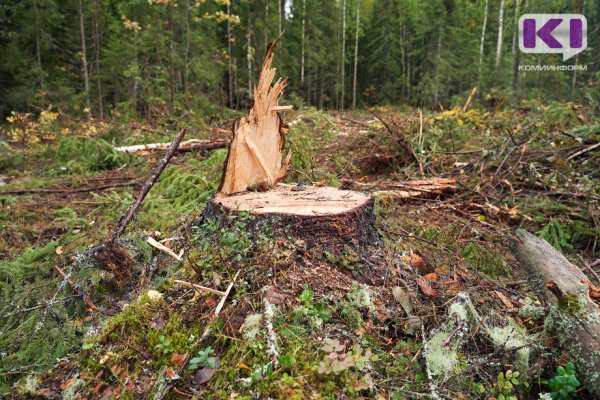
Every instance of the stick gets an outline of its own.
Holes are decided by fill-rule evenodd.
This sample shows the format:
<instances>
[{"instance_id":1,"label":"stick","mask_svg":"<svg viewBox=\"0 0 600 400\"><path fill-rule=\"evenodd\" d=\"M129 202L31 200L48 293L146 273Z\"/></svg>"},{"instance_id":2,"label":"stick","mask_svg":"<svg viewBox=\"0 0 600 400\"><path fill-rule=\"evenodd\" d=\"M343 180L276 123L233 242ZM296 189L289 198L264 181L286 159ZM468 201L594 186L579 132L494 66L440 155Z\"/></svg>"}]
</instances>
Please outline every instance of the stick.
<instances>
[{"instance_id":1,"label":"stick","mask_svg":"<svg viewBox=\"0 0 600 400\"><path fill-rule=\"evenodd\" d=\"M178 261L182 260L181 256L180 256L167 247L157 241L151 237L147 237L147 241L150 245L171 256Z\"/></svg>"},{"instance_id":2,"label":"stick","mask_svg":"<svg viewBox=\"0 0 600 400\"><path fill-rule=\"evenodd\" d=\"M466 112L468 109L473 97L477 91L478 87L476 86L474 86L464 105L462 109L462 112Z\"/></svg>"},{"instance_id":3,"label":"stick","mask_svg":"<svg viewBox=\"0 0 600 400\"><path fill-rule=\"evenodd\" d=\"M600 143L595 143L597 144L592 145L573 154L566 159L567 161L575 158L581 155L597 148L600 147Z\"/></svg>"},{"instance_id":4,"label":"stick","mask_svg":"<svg viewBox=\"0 0 600 400\"><path fill-rule=\"evenodd\" d=\"M221 296L225 296L226 293L218 290L206 287L200 285L185 281L179 280L174 280L174 283L178 284L199 290L207 292Z\"/></svg>"},{"instance_id":5,"label":"stick","mask_svg":"<svg viewBox=\"0 0 600 400\"><path fill-rule=\"evenodd\" d=\"M288 105L284 106L276 106L272 107L271 111L274 112L280 112L289 110L293 110L294 106L292 105Z\"/></svg>"},{"instance_id":6,"label":"stick","mask_svg":"<svg viewBox=\"0 0 600 400\"><path fill-rule=\"evenodd\" d=\"M214 312L214 317L218 316L220 312L223 307L226 300L241 270L238 270L232 281L229 285L227 289L224 293L221 299ZM202 339L206 337L210 331L210 323L206 328L202 336Z\"/></svg>"},{"instance_id":7,"label":"stick","mask_svg":"<svg viewBox=\"0 0 600 400\"><path fill-rule=\"evenodd\" d=\"M97 311L97 307L91 302L87 296L83 291L81 288L74 284L74 282L67 278L66 281L69 286L81 297L82 297L85 303L92 312L93 312ZM54 269L64 278L66 278L66 274L65 273L60 267L54 265Z\"/></svg>"},{"instance_id":8,"label":"stick","mask_svg":"<svg viewBox=\"0 0 600 400\"><path fill-rule=\"evenodd\" d=\"M146 196L161 174L173 156L182 140L187 130L184 128L173 141L165 156L158 162L148 179L141 189L135 202L131 205L129 209L122 219L119 221L118 226L107 242L112 242L122 234Z\"/></svg>"}]
</instances>

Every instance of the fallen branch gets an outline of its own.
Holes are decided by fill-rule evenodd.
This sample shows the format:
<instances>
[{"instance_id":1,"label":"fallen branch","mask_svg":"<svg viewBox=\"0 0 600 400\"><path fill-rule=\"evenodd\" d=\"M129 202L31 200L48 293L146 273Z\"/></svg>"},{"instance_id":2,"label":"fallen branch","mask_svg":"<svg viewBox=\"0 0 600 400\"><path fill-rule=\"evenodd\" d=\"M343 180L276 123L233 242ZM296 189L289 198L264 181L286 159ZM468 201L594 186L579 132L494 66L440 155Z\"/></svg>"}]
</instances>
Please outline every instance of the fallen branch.
<instances>
[{"instance_id":1,"label":"fallen branch","mask_svg":"<svg viewBox=\"0 0 600 400\"><path fill-rule=\"evenodd\" d=\"M107 242L114 242L115 239L121 236L127 226L133 217L148 193L159 177L175 153L186 133L185 127L172 142L165 156L158 162L147 181L142 187L135 201L124 216L118 223L117 227L113 234L108 238Z\"/></svg>"},{"instance_id":2,"label":"fallen branch","mask_svg":"<svg viewBox=\"0 0 600 400\"><path fill-rule=\"evenodd\" d=\"M89 300L88 296L84 293L82 289L66 276L65 272L59 267L58 266L54 266L54 268L65 280L66 278L66 282L75 292L77 294L83 299L85 303L92 312L93 312L97 311L97 307Z\"/></svg>"},{"instance_id":3,"label":"fallen branch","mask_svg":"<svg viewBox=\"0 0 600 400\"><path fill-rule=\"evenodd\" d=\"M209 139L205 140L195 139L191 139L186 141L181 142L177 149L178 152L183 152L195 150L210 150L220 148L224 148L228 146L229 142L227 139ZM162 151L166 150L170 147L170 143L152 143L150 144L144 144L128 146L114 147L115 151L128 153L129 154L136 154L143 155L146 153L156 151Z\"/></svg>"},{"instance_id":4,"label":"fallen branch","mask_svg":"<svg viewBox=\"0 0 600 400\"><path fill-rule=\"evenodd\" d=\"M575 158L581 155L600 147L600 143L597 143L595 144L578 151L570 156L566 158L567 161Z\"/></svg>"}]
</instances>

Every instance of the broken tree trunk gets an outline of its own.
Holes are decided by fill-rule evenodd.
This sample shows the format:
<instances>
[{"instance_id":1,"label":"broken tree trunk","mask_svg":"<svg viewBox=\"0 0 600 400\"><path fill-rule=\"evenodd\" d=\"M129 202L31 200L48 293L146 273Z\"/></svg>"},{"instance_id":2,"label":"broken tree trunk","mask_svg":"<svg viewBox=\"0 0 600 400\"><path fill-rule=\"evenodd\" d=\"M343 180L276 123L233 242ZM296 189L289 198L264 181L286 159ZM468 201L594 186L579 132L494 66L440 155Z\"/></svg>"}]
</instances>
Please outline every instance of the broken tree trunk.
<instances>
[{"instance_id":1,"label":"broken tree trunk","mask_svg":"<svg viewBox=\"0 0 600 400\"><path fill-rule=\"evenodd\" d=\"M546 323L559 340L560 346L569 352L577 369L578 376L582 376L587 389L596 395L600 395L600 308L590 297L590 291L597 290L582 272L565 258L562 254L547 242L523 230L518 230L515 237L510 239L510 247L514 256L527 273L529 284L543 301L551 305L551 311L546 319Z\"/></svg>"},{"instance_id":2,"label":"broken tree trunk","mask_svg":"<svg viewBox=\"0 0 600 400\"><path fill-rule=\"evenodd\" d=\"M283 162L282 153L285 143L284 136L288 129L278 113L291 109L291 106L279 106L278 101L286 85L286 80L280 78L271 86L276 70L271 67L275 47L279 38L268 46L258 83L254 90L254 100L248 116L235 122L233 129L233 136L225 165L223 178L216 196L225 196L259 186L270 186L280 181L286 175L291 152Z\"/></svg>"}]
</instances>

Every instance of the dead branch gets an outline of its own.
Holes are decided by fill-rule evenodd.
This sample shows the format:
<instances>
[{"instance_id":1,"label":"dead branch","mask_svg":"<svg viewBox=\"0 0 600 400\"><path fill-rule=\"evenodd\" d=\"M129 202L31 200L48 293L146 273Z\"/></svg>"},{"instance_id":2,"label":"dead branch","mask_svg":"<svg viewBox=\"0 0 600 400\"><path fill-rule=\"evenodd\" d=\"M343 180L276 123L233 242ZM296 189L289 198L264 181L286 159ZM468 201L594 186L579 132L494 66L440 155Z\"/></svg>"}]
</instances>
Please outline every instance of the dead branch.
<instances>
[{"instance_id":1,"label":"dead branch","mask_svg":"<svg viewBox=\"0 0 600 400\"><path fill-rule=\"evenodd\" d=\"M185 127L172 142L165 156L158 162L147 181L142 187L134 203L130 207L126 214L121 219L118 223L117 227L113 234L109 236L107 242L113 242L116 238L120 237L142 203L148 193L157 180L175 153L187 131Z\"/></svg>"},{"instance_id":2,"label":"dead branch","mask_svg":"<svg viewBox=\"0 0 600 400\"><path fill-rule=\"evenodd\" d=\"M65 279L67 284L74 290L76 294L82 298L89 309L93 312L97 311L97 308L79 286L75 284L72 280L68 278L63 270L59 266L54 266L54 269Z\"/></svg>"}]
</instances>

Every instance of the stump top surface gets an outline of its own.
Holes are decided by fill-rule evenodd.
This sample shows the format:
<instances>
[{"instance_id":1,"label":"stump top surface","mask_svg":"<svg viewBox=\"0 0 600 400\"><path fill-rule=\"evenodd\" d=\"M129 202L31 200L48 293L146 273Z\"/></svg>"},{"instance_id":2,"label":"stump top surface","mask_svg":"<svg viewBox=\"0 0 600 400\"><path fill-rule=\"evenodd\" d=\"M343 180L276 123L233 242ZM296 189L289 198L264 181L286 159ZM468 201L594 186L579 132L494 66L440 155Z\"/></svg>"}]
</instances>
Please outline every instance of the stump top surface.
<instances>
[{"instance_id":1,"label":"stump top surface","mask_svg":"<svg viewBox=\"0 0 600 400\"><path fill-rule=\"evenodd\" d=\"M320 187L306 186L300 189L293 185L279 184L276 188L263 192L246 192L218 198L212 200L228 209L247 211L253 214L272 214L313 215L333 215L348 212L369 202L370 196L359 192L347 190L341 190L331 187Z\"/></svg>"}]
</instances>

